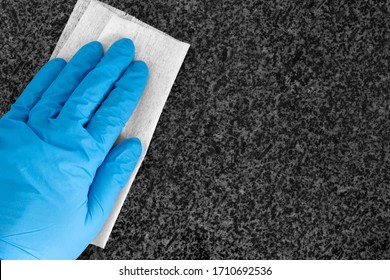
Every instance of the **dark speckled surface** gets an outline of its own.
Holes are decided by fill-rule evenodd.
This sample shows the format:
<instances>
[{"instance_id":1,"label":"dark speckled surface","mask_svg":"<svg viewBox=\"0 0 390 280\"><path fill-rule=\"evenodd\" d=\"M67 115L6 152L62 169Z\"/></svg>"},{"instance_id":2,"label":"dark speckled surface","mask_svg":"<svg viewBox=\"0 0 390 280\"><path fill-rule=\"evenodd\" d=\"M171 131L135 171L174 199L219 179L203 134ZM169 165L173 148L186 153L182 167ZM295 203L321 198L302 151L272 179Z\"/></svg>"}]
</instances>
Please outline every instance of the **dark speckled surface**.
<instances>
[{"instance_id":1,"label":"dark speckled surface","mask_svg":"<svg viewBox=\"0 0 390 280\"><path fill-rule=\"evenodd\" d=\"M85 259L306 259L390 259L390 93L390 1L382 1L293 1L172 1L127 1L111 0L106 2L135 16L149 24L191 44L190 50L163 112L149 151L105 250L90 246L80 258ZM49 57L74 6L75 0L20 1L0 0L0 113L6 112L28 82Z\"/></svg>"}]
</instances>

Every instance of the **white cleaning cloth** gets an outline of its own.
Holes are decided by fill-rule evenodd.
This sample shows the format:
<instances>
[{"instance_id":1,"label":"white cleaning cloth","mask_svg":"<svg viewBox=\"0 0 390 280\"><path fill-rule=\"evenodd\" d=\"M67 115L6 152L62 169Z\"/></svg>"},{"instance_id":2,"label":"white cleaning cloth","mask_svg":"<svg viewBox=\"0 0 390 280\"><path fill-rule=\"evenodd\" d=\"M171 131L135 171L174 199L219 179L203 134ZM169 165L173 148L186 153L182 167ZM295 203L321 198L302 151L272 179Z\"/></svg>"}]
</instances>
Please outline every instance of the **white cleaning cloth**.
<instances>
[{"instance_id":1,"label":"white cleaning cloth","mask_svg":"<svg viewBox=\"0 0 390 280\"><path fill-rule=\"evenodd\" d=\"M143 149L141 157L125 188L121 192L110 215L101 231L92 244L104 248L132 183L145 156L163 108L173 84L189 48L189 44L181 42L121 11L106 4L92 0L79 0L76 5L51 57L59 57L69 60L83 45L93 40L99 40L103 45L106 51L114 41L125 37L133 40L136 52L135 59L144 61L148 66L150 75L146 88L136 109L120 135L120 139L137 137L142 141Z\"/></svg>"}]
</instances>

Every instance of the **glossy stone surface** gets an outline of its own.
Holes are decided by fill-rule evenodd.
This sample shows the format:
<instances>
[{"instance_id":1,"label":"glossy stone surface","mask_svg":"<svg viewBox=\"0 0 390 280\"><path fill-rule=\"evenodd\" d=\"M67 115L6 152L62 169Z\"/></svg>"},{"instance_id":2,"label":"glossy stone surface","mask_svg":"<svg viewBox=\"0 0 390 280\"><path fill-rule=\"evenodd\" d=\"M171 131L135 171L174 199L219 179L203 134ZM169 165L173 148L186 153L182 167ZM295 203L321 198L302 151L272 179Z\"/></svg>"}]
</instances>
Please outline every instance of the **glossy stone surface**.
<instances>
[{"instance_id":1,"label":"glossy stone surface","mask_svg":"<svg viewBox=\"0 0 390 280\"><path fill-rule=\"evenodd\" d=\"M390 5L384 1L335 1L254 1L201 1L197 0L175 1L127 1L111 0L106 2L179 39L190 43L191 47L168 100L146 157L105 250L90 246L79 259L373 259L390 259L390 75ZM33 76L50 56L76 1L45 0L41 1L22 1L0 0L0 115L4 114Z\"/></svg>"}]
</instances>

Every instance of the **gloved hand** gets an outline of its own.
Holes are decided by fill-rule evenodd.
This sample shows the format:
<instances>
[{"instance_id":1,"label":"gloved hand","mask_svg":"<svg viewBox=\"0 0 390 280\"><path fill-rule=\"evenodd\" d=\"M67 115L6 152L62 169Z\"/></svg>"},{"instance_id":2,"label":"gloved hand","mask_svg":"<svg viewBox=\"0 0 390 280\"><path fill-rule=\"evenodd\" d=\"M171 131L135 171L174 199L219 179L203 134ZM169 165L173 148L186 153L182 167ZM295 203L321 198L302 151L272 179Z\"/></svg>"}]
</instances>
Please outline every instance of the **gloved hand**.
<instances>
[{"instance_id":1,"label":"gloved hand","mask_svg":"<svg viewBox=\"0 0 390 280\"><path fill-rule=\"evenodd\" d=\"M134 45L130 39L121 39L112 45L105 55L100 43L92 42L82 47L68 63L61 59L51 60L42 68L27 87L8 113L0 119L0 259L76 259L97 235L109 214L120 190L126 183L141 153L142 147L140 141L134 138L126 140L112 148L119 134L135 108L147 82L148 72L146 64L140 61L134 61Z\"/></svg>"}]
</instances>

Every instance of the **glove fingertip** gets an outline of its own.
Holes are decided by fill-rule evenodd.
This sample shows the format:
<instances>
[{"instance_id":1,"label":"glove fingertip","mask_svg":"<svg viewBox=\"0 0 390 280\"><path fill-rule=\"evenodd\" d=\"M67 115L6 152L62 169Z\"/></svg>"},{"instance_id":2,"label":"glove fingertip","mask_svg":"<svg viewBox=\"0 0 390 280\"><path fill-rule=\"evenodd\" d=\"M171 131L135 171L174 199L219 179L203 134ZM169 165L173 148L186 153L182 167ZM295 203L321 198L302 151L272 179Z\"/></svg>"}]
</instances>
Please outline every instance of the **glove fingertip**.
<instances>
[{"instance_id":1,"label":"glove fingertip","mask_svg":"<svg viewBox=\"0 0 390 280\"><path fill-rule=\"evenodd\" d=\"M62 68L68 63L62 58L57 58L59 57L55 58L49 61L49 63L53 64L58 67L61 68Z\"/></svg>"},{"instance_id":2,"label":"glove fingertip","mask_svg":"<svg viewBox=\"0 0 390 280\"><path fill-rule=\"evenodd\" d=\"M122 152L123 158L124 160L129 163L137 162L142 152L142 144L139 138L133 137L135 138L131 138L124 140L121 144L123 145L124 149L123 154Z\"/></svg>"},{"instance_id":3,"label":"glove fingertip","mask_svg":"<svg viewBox=\"0 0 390 280\"><path fill-rule=\"evenodd\" d=\"M125 55L129 56L134 57L135 48L134 44L132 40L128 38L122 38L115 42L112 47L111 52L117 52L118 54Z\"/></svg>"},{"instance_id":4,"label":"glove fingertip","mask_svg":"<svg viewBox=\"0 0 390 280\"><path fill-rule=\"evenodd\" d=\"M142 152L142 146L141 141L137 138L131 138L123 141L111 150L108 156L99 169L90 190L89 197L89 210L90 216L94 222L99 223L99 224L105 220L110 212L120 191L125 187L127 182L135 167Z\"/></svg>"},{"instance_id":5,"label":"glove fingertip","mask_svg":"<svg viewBox=\"0 0 390 280\"><path fill-rule=\"evenodd\" d=\"M88 51L93 50L94 50L98 53L102 55L104 54L104 50L103 46L100 42L95 40L96 41L92 41L85 45L79 50L82 50L87 49Z\"/></svg>"}]
</instances>

